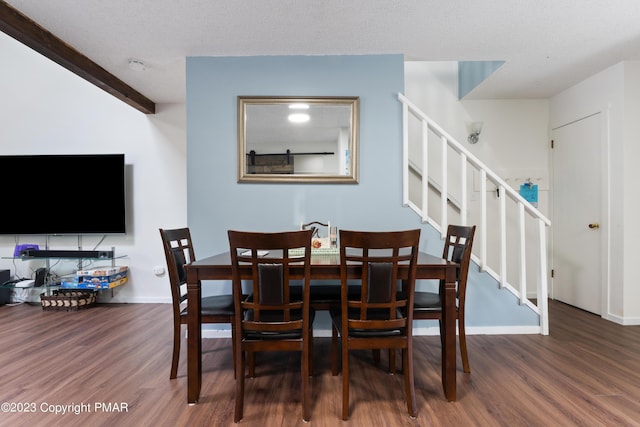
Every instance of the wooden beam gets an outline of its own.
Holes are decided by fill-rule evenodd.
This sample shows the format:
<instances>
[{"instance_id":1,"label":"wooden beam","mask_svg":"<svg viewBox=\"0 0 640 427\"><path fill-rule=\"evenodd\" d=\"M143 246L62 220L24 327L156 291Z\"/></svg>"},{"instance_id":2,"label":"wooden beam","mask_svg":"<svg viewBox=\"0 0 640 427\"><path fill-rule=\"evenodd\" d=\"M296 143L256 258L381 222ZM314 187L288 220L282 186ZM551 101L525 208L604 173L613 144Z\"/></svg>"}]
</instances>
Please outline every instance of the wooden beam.
<instances>
[{"instance_id":1,"label":"wooden beam","mask_svg":"<svg viewBox=\"0 0 640 427\"><path fill-rule=\"evenodd\" d=\"M0 0L0 30L10 36L93 84L131 106L146 114L155 114L155 103L113 75L26 16L6 3Z\"/></svg>"}]
</instances>

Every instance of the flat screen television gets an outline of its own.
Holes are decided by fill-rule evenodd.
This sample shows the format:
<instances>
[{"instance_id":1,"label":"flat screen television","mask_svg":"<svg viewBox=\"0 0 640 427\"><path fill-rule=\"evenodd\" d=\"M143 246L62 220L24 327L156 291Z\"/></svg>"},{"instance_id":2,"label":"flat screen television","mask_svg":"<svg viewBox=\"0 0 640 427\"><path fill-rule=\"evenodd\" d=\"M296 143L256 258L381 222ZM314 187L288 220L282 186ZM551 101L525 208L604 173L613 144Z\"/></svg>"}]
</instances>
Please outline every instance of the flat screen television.
<instances>
[{"instance_id":1,"label":"flat screen television","mask_svg":"<svg viewBox=\"0 0 640 427\"><path fill-rule=\"evenodd\" d=\"M0 235L43 235L122 234L126 232L125 161L124 154L75 154L71 155L0 155L0 182L4 183L5 206L0 224Z\"/></svg>"}]
</instances>

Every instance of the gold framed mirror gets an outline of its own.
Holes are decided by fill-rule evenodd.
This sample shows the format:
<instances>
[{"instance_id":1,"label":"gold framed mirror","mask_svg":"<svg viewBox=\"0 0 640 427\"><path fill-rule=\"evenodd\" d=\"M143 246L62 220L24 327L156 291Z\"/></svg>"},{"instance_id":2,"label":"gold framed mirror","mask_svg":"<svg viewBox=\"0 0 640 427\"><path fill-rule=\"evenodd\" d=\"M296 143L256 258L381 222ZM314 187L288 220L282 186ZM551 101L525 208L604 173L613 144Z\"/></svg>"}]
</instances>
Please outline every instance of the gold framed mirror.
<instances>
[{"instance_id":1,"label":"gold framed mirror","mask_svg":"<svg viewBox=\"0 0 640 427\"><path fill-rule=\"evenodd\" d=\"M358 183L359 97L282 97L238 96L238 182L307 182L330 183Z\"/></svg>"}]
</instances>

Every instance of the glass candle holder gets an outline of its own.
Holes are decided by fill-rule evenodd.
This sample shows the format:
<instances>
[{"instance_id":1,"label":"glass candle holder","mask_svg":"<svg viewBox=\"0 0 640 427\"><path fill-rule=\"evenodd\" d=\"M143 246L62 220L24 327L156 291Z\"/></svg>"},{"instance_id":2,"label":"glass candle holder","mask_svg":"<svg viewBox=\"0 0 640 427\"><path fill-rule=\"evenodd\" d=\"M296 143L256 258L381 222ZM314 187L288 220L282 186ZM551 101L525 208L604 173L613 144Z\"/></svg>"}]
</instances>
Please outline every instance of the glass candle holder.
<instances>
[{"instance_id":1,"label":"glass candle holder","mask_svg":"<svg viewBox=\"0 0 640 427\"><path fill-rule=\"evenodd\" d=\"M329 234L330 238L330 245L332 248L336 248L337 246L337 227L333 226L330 226Z\"/></svg>"}]
</instances>

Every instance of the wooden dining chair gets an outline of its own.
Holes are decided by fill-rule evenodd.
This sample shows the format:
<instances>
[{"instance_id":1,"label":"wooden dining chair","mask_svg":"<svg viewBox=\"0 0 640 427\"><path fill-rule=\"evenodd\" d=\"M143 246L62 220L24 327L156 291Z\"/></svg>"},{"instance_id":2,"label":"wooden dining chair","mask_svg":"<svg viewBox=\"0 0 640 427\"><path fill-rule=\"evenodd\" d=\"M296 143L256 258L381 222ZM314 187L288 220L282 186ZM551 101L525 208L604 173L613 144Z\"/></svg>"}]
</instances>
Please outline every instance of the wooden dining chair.
<instances>
[{"instance_id":1,"label":"wooden dining chair","mask_svg":"<svg viewBox=\"0 0 640 427\"><path fill-rule=\"evenodd\" d=\"M338 372L338 348L340 343L341 352L343 384L342 403L342 420L349 419L349 351L354 350L401 349L404 369L404 389L408 412L411 417L416 417L414 378L413 373L412 310L420 233L420 229L401 231L375 232L340 230L341 293L341 309L331 309L332 329L332 371L335 376ZM361 291L356 299L349 293L349 284L359 280ZM354 270L358 270L352 278L347 272ZM401 276L401 267L407 270L405 276ZM399 294L401 281L404 292Z\"/></svg>"},{"instance_id":2,"label":"wooden dining chair","mask_svg":"<svg viewBox=\"0 0 640 427\"><path fill-rule=\"evenodd\" d=\"M301 372L303 420L308 421L310 417L310 401L311 397L310 384L312 349L314 311L310 306L311 240L312 231L308 230L271 233L261 233L229 230L228 234L231 257L233 291L235 308L234 325L236 332L234 337L236 378L235 408L234 421L239 422L243 416L243 409L245 382L245 353L251 354L258 351L296 351L301 353ZM302 286L302 298L294 298L289 290L293 286ZM243 281L248 282L250 288L249 297L243 296ZM293 285L292 281L302 281L301 285ZM297 251L289 251L304 248L302 255Z\"/></svg>"},{"instance_id":3,"label":"wooden dining chair","mask_svg":"<svg viewBox=\"0 0 640 427\"><path fill-rule=\"evenodd\" d=\"M189 228L167 229L159 228L160 233L163 244L172 296L173 324L173 351L170 375L170 379L176 379L179 359L181 340L181 325L187 324L187 316L188 310L186 290L186 276L185 265L196 260ZM230 324L233 332L233 325L232 321L234 309L232 294L216 295L201 298L201 315L202 323L211 323Z\"/></svg>"},{"instance_id":4,"label":"wooden dining chair","mask_svg":"<svg viewBox=\"0 0 640 427\"><path fill-rule=\"evenodd\" d=\"M465 313L467 278L471 259L472 249L476 226L449 225L444 245L442 258L458 263L456 286L456 318L458 322L458 333L464 373L470 373L470 369L467 350L465 327ZM441 340L444 336L442 312L442 296L437 292L415 291L413 315L414 320L423 320L430 319L439 321Z\"/></svg>"}]
</instances>

